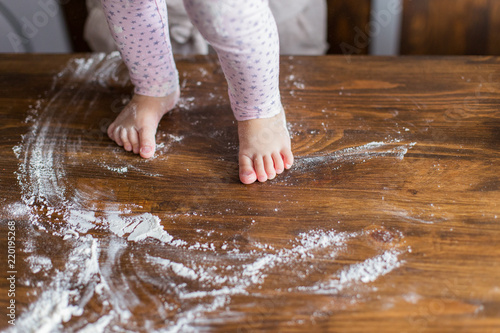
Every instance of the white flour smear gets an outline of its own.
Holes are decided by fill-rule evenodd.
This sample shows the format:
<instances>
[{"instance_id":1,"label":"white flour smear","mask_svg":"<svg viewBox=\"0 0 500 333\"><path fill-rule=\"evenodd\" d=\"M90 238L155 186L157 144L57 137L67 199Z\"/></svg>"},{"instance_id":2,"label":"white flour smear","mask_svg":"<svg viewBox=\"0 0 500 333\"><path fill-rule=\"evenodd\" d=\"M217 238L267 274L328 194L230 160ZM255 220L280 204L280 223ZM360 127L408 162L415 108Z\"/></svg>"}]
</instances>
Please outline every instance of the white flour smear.
<instances>
[{"instance_id":1,"label":"white flour smear","mask_svg":"<svg viewBox=\"0 0 500 333\"><path fill-rule=\"evenodd\" d=\"M299 287L298 289L302 291L312 291L319 294L336 294L356 283L367 283L375 281L378 278L389 273L403 264L404 263L397 258L402 253L395 250L389 250L378 256L368 259L361 263L348 266L348 267L336 275L332 280L319 283L311 287Z\"/></svg>"},{"instance_id":2,"label":"white flour smear","mask_svg":"<svg viewBox=\"0 0 500 333\"><path fill-rule=\"evenodd\" d=\"M98 248L97 241L90 236L80 239L68 258L65 270L57 272L51 283L45 289L36 302L32 303L16 322L16 326L9 329L8 332L33 332L42 333L47 332L62 331L61 324L66 322L74 316L81 316L81 315L86 304L94 292L92 289L87 289L83 292L78 288L92 284L97 284L95 280L95 275L98 271Z\"/></svg>"},{"instance_id":3,"label":"white flour smear","mask_svg":"<svg viewBox=\"0 0 500 333\"><path fill-rule=\"evenodd\" d=\"M284 247L253 241L243 247L231 239L215 242L208 241L210 236L187 240L176 238L167 232L159 216L149 213L134 213L140 206L133 203L117 205L114 190L76 182L68 185L72 163L86 163L106 176L127 178L132 171L151 176L158 176L147 168L147 160L131 164L121 157L119 148L109 148L115 155L115 162L83 157L84 134L73 129L80 119L91 117L92 107L110 83L124 86L128 80L117 53L107 55L99 54L71 61L55 78L51 90L29 113L26 120L32 127L13 150L19 160L17 175L22 192L22 202L10 205L7 209L13 217L28 216L31 223L50 237L62 238L68 251L62 268L56 265L56 259L37 252L33 235L23 240L28 255L26 262L31 272L23 277L27 285L40 287L36 300L17 318L15 327L11 327L7 332L123 332L145 330L152 332L194 332L200 330L200 325L241 319L241 313L231 308L234 297L258 297L260 288L270 287L283 293L337 294L343 290L370 283L403 265L402 250L389 249L372 257L339 268L338 264L329 266L339 255L348 253L352 242L360 242L363 232L346 233L333 230L316 230L300 233ZM363 146L345 149L329 155L303 158L297 161L298 166L307 168L314 164L363 160L383 156L402 158L414 144L373 142ZM173 145L182 143L183 137L169 134L158 147L158 156L167 160L167 152ZM144 304L146 300L150 316L133 316ZM289 282L275 278L282 275L294 276ZM70 97L69 106L61 104L61 96ZM99 310L90 322L87 312ZM38 282L39 273L48 278ZM99 238L89 233L94 230L99 232ZM321 268L314 266L315 261L321 262ZM155 327L159 322L164 323L163 328ZM185 99L185 104L197 101Z\"/></svg>"},{"instance_id":4,"label":"white flour smear","mask_svg":"<svg viewBox=\"0 0 500 333\"><path fill-rule=\"evenodd\" d=\"M330 165L337 169L344 163L363 163L374 158L389 157L394 157L399 160L403 160L407 152L416 145L416 142L401 144L398 139L387 142L371 142L364 145L342 149L335 152L324 155L314 156L297 157L296 162L294 167L304 170L311 169L323 165Z\"/></svg>"}]
</instances>

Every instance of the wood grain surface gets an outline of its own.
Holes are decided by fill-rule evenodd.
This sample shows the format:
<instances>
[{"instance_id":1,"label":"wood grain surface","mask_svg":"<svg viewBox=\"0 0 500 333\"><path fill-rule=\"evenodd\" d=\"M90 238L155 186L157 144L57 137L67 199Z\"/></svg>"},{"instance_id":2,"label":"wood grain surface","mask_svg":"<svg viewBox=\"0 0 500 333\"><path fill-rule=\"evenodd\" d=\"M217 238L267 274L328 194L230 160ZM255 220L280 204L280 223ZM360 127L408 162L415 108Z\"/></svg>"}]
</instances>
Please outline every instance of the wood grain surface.
<instances>
[{"instance_id":1,"label":"wood grain surface","mask_svg":"<svg viewBox=\"0 0 500 333\"><path fill-rule=\"evenodd\" d=\"M164 117L157 132L158 149L155 157L146 161L115 146L103 132L130 96L131 88L125 68L116 54L82 54L78 55L0 55L0 229L1 233L0 328L10 332L162 332L166 331L373 332L500 332L500 59L495 57L409 57L391 58L358 56L284 57L281 63L281 90L296 160L294 167L272 181L244 186L237 179L237 132L227 98L227 87L217 61L214 57L177 57L183 95L178 107ZM15 326L8 325L9 303L15 299ZM15 226L15 243L7 244L8 225ZM8 261L8 246L16 248L15 264ZM8 294L11 274L15 277L15 297Z\"/></svg>"}]
</instances>

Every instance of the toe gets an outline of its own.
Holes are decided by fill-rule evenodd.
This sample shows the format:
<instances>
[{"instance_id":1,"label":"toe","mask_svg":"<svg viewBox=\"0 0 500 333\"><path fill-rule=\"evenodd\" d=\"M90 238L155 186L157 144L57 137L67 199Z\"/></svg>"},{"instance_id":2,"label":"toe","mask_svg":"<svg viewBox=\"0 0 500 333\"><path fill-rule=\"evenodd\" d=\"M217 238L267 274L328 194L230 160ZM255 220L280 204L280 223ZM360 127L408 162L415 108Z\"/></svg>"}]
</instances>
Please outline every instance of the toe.
<instances>
[{"instance_id":1,"label":"toe","mask_svg":"<svg viewBox=\"0 0 500 333\"><path fill-rule=\"evenodd\" d=\"M266 172L268 180L269 179L274 179L276 175L276 173L273 160L271 156L269 155L265 155L263 159L264 163L264 168Z\"/></svg>"},{"instance_id":2,"label":"toe","mask_svg":"<svg viewBox=\"0 0 500 333\"><path fill-rule=\"evenodd\" d=\"M107 134L110 139L114 141L115 141L114 136L114 132L116 128L116 127L113 122L108 128L107 130Z\"/></svg>"},{"instance_id":3,"label":"toe","mask_svg":"<svg viewBox=\"0 0 500 333\"><path fill-rule=\"evenodd\" d=\"M153 156L155 151L155 138L156 130L155 128L147 127L143 127L139 132L139 140L140 152L140 156L144 158L149 158Z\"/></svg>"},{"instance_id":4,"label":"toe","mask_svg":"<svg viewBox=\"0 0 500 333\"><path fill-rule=\"evenodd\" d=\"M139 138L137 131L134 129L130 131L129 132L129 140L132 146L132 149L135 154L139 154L140 151Z\"/></svg>"},{"instance_id":5,"label":"toe","mask_svg":"<svg viewBox=\"0 0 500 333\"><path fill-rule=\"evenodd\" d=\"M249 184L253 183L257 180L257 176L254 170L253 165L252 159L244 155L242 155L239 159L239 174L241 182L245 184Z\"/></svg>"},{"instance_id":6,"label":"toe","mask_svg":"<svg viewBox=\"0 0 500 333\"><path fill-rule=\"evenodd\" d=\"M120 128L119 126L115 128L113 132L113 139L119 146L123 146L123 143L121 139L121 126Z\"/></svg>"},{"instance_id":7,"label":"toe","mask_svg":"<svg viewBox=\"0 0 500 333\"><path fill-rule=\"evenodd\" d=\"M130 131L124 128L122 128L120 134L120 138L123 144L123 146L126 151L130 151L132 150L132 146L129 140L129 133Z\"/></svg>"},{"instance_id":8,"label":"toe","mask_svg":"<svg viewBox=\"0 0 500 333\"><path fill-rule=\"evenodd\" d=\"M258 178L259 182L264 182L268 179L267 174L265 170L263 158L261 156L257 156L253 161L254 169L257 175L257 180Z\"/></svg>"},{"instance_id":9,"label":"toe","mask_svg":"<svg viewBox=\"0 0 500 333\"><path fill-rule=\"evenodd\" d=\"M272 156L273 161L274 163L274 167L277 174L281 174L284 170L284 166L283 161L281 154L277 153L273 153Z\"/></svg>"},{"instance_id":10,"label":"toe","mask_svg":"<svg viewBox=\"0 0 500 333\"><path fill-rule=\"evenodd\" d=\"M283 158L284 164L286 169L290 169L293 164L294 160L293 154L292 154L291 150L287 149L281 152L281 154Z\"/></svg>"}]
</instances>

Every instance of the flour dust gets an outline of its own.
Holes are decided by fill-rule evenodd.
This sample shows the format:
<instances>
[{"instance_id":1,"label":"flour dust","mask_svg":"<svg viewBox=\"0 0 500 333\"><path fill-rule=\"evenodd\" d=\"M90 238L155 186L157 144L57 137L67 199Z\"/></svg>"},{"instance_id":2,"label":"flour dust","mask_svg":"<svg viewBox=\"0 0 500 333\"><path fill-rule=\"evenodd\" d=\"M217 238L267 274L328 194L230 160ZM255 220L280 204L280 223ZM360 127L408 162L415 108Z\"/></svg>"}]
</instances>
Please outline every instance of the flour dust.
<instances>
[{"instance_id":1,"label":"flour dust","mask_svg":"<svg viewBox=\"0 0 500 333\"><path fill-rule=\"evenodd\" d=\"M153 332L190 332L220 320L228 321L242 319L236 309L232 308L235 297L258 297L260 288L271 288L282 293L300 293L310 295L335 295L343 291L370 284L404 265L403 255L408 252L408 248L396 246L342 267L332 266L316 267L314 262L332 262L362 240L363 232L339 232L334 229L315 229L300 233L283 247L252 240L244 246L229 239L217 242L207 234L205 239L181 239L168 233L168 222L153 213L134 213L143 207L133 203L117 205L113 189L99 189L85 183L69 184L72 163L85 163L105 175L126 178L133 172L156 177L162 175L149 166L154 162L131 163L121 157L119 148L108 148L115 157L114 162L85 155L83 145L86 141L85 131L70 130L79 120L91 117L92 108L111 85L125 86L128 81L118 53L100 54L74 59L55 77L51 90L29 110L26 121L32 126L13 150L19 161L17 176L23 200L8 207L11 216L26 216L37 231L61 240L69 250L64 266L56 269L55 263L36 248L34 239L29 235L23 241L27 254L26 263L31 271L23 277L25 286L37 285L41 291L8 332L95 332L147 330ZM348 148L330 155L305 157L297 161L298 168L308 168L314 164L335 161L363 160L387 155L402 158L414 144L372 142L360 147ZM184 141L184 136L161 134L156 159L168 160L168 151ZM269 277L287 274L295 278L278 284ZM145 303L150 304L149 315L134 316ZM71 108L61 104L62 97L69 97ZM187 107L196 102L185 98L182 103ZM304 89L303 83L298 81L293 84L298 89ZM49 280L36 282L41 273Z\"/></svg>"}]
</instances>

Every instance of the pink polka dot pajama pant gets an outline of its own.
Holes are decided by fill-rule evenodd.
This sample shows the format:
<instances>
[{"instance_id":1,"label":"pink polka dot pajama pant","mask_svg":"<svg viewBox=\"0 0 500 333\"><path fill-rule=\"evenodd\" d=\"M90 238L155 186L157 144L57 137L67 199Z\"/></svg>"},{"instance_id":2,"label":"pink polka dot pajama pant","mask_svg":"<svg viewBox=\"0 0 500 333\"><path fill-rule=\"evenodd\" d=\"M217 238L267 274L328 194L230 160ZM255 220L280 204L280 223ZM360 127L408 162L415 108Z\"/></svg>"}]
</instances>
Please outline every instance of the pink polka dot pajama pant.
<instances>
[{"instance_id":1,"label":"pink polka dot pajama pant","mask_svg":"<svg viewBox=\"0 0 500 333\"><path fill-rule=\"evenodd\" d=\"M268 0L184 0L185 7L192 22L216 51L229 86L228 90L233 112L238 121L276 116L282 109L279 90L279 42L276 24L268 5ZM179 79L172 52L168 29L166 0L101 0L111 32L127 66L137 94L159 97L166 96L179 89Z\"/></svg>"}]
</instances>

